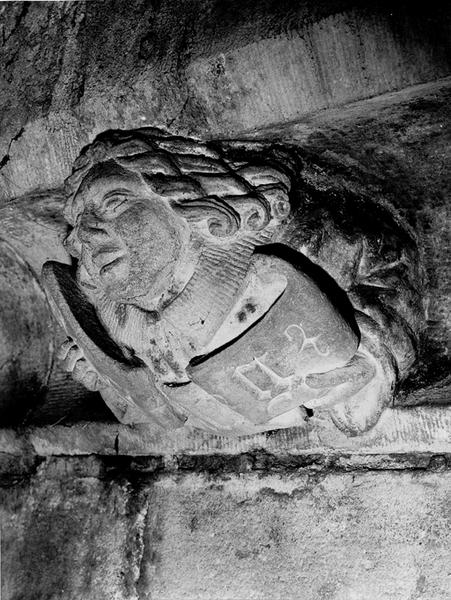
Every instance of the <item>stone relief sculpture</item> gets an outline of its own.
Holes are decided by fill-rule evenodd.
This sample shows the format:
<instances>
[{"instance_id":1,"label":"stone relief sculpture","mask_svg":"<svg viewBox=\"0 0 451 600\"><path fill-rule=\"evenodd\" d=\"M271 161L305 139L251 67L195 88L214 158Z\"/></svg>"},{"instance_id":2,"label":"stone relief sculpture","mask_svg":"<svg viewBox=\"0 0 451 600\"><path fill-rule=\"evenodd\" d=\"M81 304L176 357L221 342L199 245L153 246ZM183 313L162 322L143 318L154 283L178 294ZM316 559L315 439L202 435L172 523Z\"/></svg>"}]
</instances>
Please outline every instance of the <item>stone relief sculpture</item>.
<instances>
[{"instance_id":1,"label":"stone relief sculpture","mask_svg":"<svg viewBox=\"0 0 451 600\"><path fill-rule=\"evenodd\" d=\"M74 262L73 267L54 262L45 263L43 277L52 309L69 337L59 352L66 368L89 389L99 390L112 412L124 423L151 423L159 430L189 425L215 433L244 434L304 424L311 417L328 420L349 436L371 429L392 399L397 384L413 365L421 316L418 257L414 238L388 209L379 209L369 229L353 227L352 220L317 206L298 183L297 171L300 167L288 150L244 147L227 151L218 146L147 129L105 132L82 151L66 184L67 196L65 216L71 228L66 244ZM363 200L357 208L364 213L369 210Z\"/></svg>"}]
</instances>

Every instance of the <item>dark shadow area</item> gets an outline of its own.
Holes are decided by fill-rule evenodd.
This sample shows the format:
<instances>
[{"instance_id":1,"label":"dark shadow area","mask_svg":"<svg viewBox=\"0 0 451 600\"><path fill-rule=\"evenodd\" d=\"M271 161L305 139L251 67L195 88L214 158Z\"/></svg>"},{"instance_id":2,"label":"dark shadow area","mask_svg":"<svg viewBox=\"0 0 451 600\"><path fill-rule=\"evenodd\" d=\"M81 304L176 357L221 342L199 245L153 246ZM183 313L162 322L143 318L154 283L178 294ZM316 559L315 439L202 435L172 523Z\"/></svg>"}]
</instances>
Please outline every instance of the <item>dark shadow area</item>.
<instances>
[{"instance_id":1,"label":"dark shadow area","mask_svg":"<svg viewBox=\"0 0 451 600\"><path fill-rule=\"evenodd\" d=\"M328 273L322 268L314 263L301 253L283 244L278 243L256 248L255 253L275 257L282 259L313 280L320 290L331 302L344 319L352 328L355 333L359 336L359 330L354 315L354 309L346 293Z\"/></svg>"},{"instance_id":2,"label":"dark shadow area","mask_svg":"<svg viewBox=\"0 0 451 600\"><path fill-rule=\"evenodd\" d=\"M323 294L328 298L336 309L342 316L344 320L348 323L360 339L360 333L354 315L354 309L346 294L328 273L299 252L283 244L278 243L259 247L255 249L255 254L271 256L284 260L291 265L314 281ZM231 341L208 354L195 357L190 361L190 366L194 367L219 354L227 348L231 346L247 334L264 319L267 313L264 313L261 317L252 323L252 325Z\"/></svg>"},{"instance_id":3,"label":"dark shadow area","mask_svg":"<svg viewBox=\"0 0 451 600\"><path fill-rule=\"evenodd\" d=\"M46 264L51 266L55 277L59 286L59 290L72 314L75 320L85 333L98 347L103 352L111 358L115 360L133 367L137 367L142 366L142 362L135 357L130 358L125 357L121 349L111 338L105 330L96 313L95 309L80 289L77 283L74 275L76 267L70 267L64 264L55 262L50 262Z\"/></svg>"}]
</instances>

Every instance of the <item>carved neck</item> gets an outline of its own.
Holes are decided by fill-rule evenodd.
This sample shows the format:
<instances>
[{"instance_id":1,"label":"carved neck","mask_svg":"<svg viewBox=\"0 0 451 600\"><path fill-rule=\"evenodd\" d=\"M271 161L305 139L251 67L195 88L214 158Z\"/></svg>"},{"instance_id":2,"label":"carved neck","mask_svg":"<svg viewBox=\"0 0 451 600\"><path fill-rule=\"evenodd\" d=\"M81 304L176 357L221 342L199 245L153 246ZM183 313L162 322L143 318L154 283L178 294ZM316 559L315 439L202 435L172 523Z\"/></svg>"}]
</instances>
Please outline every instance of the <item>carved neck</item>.
<instances>
[{"instance_id":1,"label":"carved neck","mask_svg":"<svg viewBox=\"0 0 451 600\"><path fill-rule=\"evenodd\" d=\"M161 320L156 320L151 311L128 304L122 304L112 300L103 294L99 294L96 303L99 317L112 338L123 347L132 349L147 364L155 370L161 369L166 372L160 375L165 379L184 380L184 369L192 357L202 352L234 305L238 291L245 281L255 245L270 241L270 236L263 238L261 232L258 238L253 234L222 247L213 244L204 246L194 273L179 296L160 313Z\"/></svg>"},{"instance_id":2,"label":"carved neck","mask_svg":"<svg viewBox=\"0 0 451 600\"><path fill-rule=\"evenodd\" d=\"M221 325L225 316L231 309L235 301L237 292L243 283L248 271L252 254L257 243L256 236L250 236L223 246L215 245L206 245L202 252L194 274L183 291L163 312L163 318L173 324L190 342L190 346L194 352L201 351ZM261 233L258 242L262 244Z\"/></svg>"}]
</instances>

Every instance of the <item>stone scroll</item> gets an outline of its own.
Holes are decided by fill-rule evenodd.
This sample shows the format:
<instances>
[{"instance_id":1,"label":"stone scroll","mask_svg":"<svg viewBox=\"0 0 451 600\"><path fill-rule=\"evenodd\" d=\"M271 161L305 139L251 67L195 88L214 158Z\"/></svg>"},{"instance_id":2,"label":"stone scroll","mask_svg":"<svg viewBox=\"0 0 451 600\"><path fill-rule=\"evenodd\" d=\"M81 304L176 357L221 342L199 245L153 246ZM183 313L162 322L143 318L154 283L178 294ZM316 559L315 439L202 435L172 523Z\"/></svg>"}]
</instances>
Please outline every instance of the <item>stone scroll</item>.
<instances>
[{"instance_id":1,"label":"stone scroll","mask_svg":"<svg viewBox=\"0 0 451 600\"><path fill-rule=\"evenodd\" d=\"M98 391L122 423L150 423L157 431L190 426L221 434L240 435L306 424L313 414L350 435L358 435L373 427L416 359L416 341L422 320L418 286L418 259L415 240L390 211L380 211L372 229L346 227L346 222L319 211L296 177L302 166L285 148L272 151L245 149L225 151L219 144L203 143L147 128L128 131L112 131L102 134L82 151L66 184L65 217L71 229L65 243L74 263L70 266L51 261L44 264L43 279L52 310L69 337L59 352L66 368L89 389ZM362 199L361 212L369 210Z\"/></svg>"}]
</instances>

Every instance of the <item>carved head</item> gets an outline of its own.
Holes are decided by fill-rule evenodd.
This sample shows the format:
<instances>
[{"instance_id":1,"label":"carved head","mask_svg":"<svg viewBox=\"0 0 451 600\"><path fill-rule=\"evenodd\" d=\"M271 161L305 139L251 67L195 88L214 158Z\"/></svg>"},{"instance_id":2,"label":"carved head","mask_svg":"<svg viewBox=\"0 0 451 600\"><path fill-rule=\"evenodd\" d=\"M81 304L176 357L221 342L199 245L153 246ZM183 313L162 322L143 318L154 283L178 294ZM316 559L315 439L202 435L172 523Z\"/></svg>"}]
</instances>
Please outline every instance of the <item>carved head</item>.
<instances>
[{"instance_id":1,"label":"carved head","mask_svg":"<svg viewBox=\"0 0 451 600\"><path fill-rule=\"evenodd\" d=\"M95 141L84 149L75 163L73 172L66 182L67 196L65 216L72 228L67 240L68 251L78 260L78 279L92 297L98 289L117 301L128 302L178 294L193 272L202 248L218 245L225 249L242 240L255 246L269 242L290 211L288 196L290 182L287 176L273 167L230 162L204 143L185 138L173 137L154 129L138 129L130 131L110 131L98 136Z\"/></svg>"}]
</instances>

